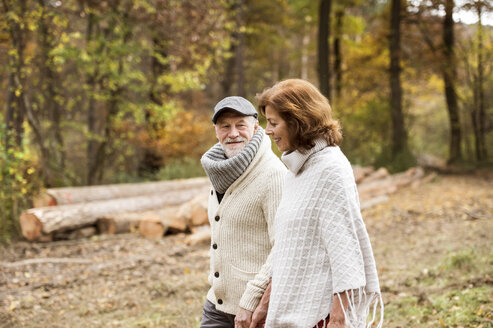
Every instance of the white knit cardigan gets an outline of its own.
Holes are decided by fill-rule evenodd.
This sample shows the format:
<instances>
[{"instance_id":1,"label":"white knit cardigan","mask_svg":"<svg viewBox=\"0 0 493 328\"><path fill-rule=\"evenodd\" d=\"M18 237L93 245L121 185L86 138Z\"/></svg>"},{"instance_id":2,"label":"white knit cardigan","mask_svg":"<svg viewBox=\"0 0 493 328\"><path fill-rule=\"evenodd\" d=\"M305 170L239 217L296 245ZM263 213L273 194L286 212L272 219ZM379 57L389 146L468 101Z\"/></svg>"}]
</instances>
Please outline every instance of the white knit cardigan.
<instances>
[{"instance_id":1,"label":"white knit cardigan","mask_svg":"<svg viewBox=\"0 0 493 328\"><path fill-rule=\"evenodd\" d=\"M277 207L281 198L282 187L287 169L272 151L270 139L265 134L255 156L243 174L233 182L224 195L223 200L219 204L215 189L211 190L208 205L208 214L212 232L210 254L210 273L208 279L211 286L206 298L216 305L217 309L225 313L236 314L239 306L252 312L256 308L269 282L271 271L271 251L274 241L274 219Z\"/></svg>"},{"instance_id":2,"label":"white knit cardigan","mask_svg":"<svg viewBox=\"0 0 493 328\"><path fill-rule=\"evenodd\" d=\"M270 328L312 328L329 314L333 303L334 294L347 293L350 305L345 313L347 328L365 327L372 302L374 320L378 302L381 306L379 328L382 324L383 312L379 284L375 263L367 231L361 216L358 196L352 169L349 162L338 147L329 147L325 140L320 139L312 149L305 154L296 151L284 154L282 159L289 169L286 178L281 201L275 218L275 245L273 249L273 265L272 288L266 325Z\"/></svg>"}]
</instances>

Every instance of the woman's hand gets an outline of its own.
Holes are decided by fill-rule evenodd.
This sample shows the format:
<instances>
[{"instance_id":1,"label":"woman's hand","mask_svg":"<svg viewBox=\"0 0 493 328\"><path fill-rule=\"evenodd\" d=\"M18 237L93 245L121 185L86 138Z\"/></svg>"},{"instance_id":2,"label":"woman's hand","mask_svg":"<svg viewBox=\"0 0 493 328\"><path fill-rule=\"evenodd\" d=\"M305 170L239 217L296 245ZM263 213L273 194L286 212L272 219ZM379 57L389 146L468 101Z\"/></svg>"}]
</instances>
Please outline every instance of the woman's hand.
<instances>
[{"instance_id":1,"label":"woman's hand","mask_svg":"<svg viewBox=\"0 0 493 328\"><path fill-rule=\"evenodd\" d=\"M267 315L268 305L268 303L266 306L264 305L259 304L259 305L255 310L252 316L252 320L250 325L249 328L263 328L265 324L265 320Z\"/></svg>"},{"instance_id":2,"label":"woman's hand","mask_svg":"<svg viewBox=\"0 0 493 328\"><path fill-rule=\"evenodd\" d=\"M333 295L333 305L330 314L329 323L326 328L346 328L345 319L345 311L347 311L348 303L347 293L345 292Z\"/></svg>"},{"instance_id":3,"label":"woman's hand","mask_svg":"<svg viewBox=\"0 0 493 328\"><path fill-rule=\"evenodd\" d=\"M269 284L266 289L260 301L252 316L252 321L249 328L263 328L265 324L265 320L267 316L268 309L270 297L271 287L271 282L269 282Z\"/></svg>"},{"instance_id":4,"label":"woman's hand","mask_svg":"<svg viewBox=\"0 0 493 328\"><path fill-rule=\"evenodd\" d=\"M327 326L327 328L346 328L345 322L344 321L342 322L336 322L331 320Z\"/></svg>"}]
</instances>

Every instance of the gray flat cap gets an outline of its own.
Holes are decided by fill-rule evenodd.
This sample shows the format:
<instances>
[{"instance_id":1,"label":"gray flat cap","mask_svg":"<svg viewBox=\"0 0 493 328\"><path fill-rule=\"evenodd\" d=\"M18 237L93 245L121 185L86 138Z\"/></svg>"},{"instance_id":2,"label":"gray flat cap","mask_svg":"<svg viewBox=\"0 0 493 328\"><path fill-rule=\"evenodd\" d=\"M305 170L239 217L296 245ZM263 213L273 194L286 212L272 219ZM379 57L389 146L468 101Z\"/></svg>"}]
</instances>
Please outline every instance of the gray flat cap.
<instances>
[{"instance_id":1,"label":"gray flat cap","mask_svg":"<svg viewBox=\"0 0 493 328\"><path fill-rule=\"evenodd\" d=\"M256 119L258 116L254 106L246 99L242 97L236 96L231 96L225 98L218 102L214 109L214 113L212 117L212 122L215 124L221 113L228 109L236 112L242 115L247 116L254 116Z\"/></svg>"}]
</instances>

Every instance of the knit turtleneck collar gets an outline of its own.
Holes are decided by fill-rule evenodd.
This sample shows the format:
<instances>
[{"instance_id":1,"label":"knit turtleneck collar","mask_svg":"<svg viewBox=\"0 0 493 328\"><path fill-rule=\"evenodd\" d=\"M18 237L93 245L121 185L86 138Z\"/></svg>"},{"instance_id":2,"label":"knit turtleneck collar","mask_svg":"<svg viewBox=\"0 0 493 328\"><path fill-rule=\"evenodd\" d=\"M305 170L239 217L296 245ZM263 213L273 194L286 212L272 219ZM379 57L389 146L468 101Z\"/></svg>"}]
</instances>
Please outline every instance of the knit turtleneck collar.
<instances>
[{"instance_id":1,"label":"knit turtleneck collar","mask_svg":"<svg viewBox=\"0 0 493 328\"><path fill-rule=\"evenodd\" d=\"M303 166L308 158L313 154L327 147L328 145L327 141L322 138L318 138L320 139L315 140L315 146L310 149L307 152L303 153L297 150L283 153L281 158L282 160L289 170L295 174L297 174Z\"/></svg>"},{"instance_id":2,"label":"knit turtleneck collar","mask_svg":"<svg viewBox=\"0 0 493 328\"><path fill-rule=\"evenodd\" d=\"M248 144L237 155L230 158L226 157L223 149L220 143L217 143L202 156L201 161L202 165L210 180L215 190L219 193L225 193L229 186L244 173L256 155L265 135L264 130L259 126L256 132Z\"/></svg>"}]
</instances>

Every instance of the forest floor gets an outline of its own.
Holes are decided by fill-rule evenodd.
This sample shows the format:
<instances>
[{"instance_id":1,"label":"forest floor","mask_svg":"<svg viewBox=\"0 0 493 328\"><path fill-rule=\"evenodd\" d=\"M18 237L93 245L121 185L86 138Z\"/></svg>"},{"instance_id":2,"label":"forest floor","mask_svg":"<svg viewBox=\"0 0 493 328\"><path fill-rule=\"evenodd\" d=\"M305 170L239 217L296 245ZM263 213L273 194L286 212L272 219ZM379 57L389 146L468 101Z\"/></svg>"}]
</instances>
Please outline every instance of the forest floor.
<instances>
[{"instance_id":1,"label":"forest floor","mask_svg":"<svg viewBox=\"0 0 493 328\"><path fill-rule=\"evenodd\" d=\"M208 245L189 247L183 244L184 235L167 236L159 241L148 240L135 234L119 235L104 235L82 240L41 243L15 242L7 247L0 247L0 327L198 327L208 285ZM391 196L390 201L362 212L373 244L385 305L385 327L493 327L493 171L471 175L439 176L432 182L413 188L406 188ZM33 259L43 263L28 263L25 259Z\"/></svg>"}]
</instances>

